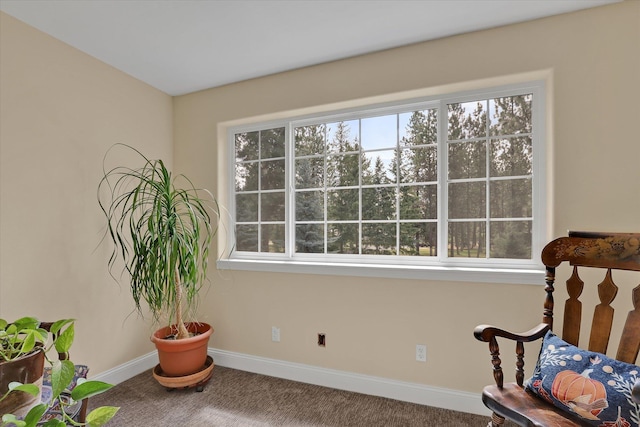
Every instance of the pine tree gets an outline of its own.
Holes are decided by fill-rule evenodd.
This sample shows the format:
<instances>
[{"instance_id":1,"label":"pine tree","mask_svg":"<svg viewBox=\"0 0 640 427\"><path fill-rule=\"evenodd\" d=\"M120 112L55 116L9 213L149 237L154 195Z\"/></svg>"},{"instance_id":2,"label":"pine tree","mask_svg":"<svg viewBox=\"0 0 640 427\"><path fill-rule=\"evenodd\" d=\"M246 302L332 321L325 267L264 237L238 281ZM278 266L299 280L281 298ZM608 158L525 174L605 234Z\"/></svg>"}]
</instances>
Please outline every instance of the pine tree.
<instances>
[{"instance_id":1,"label":"pine tree","mask_svg":"<svg viewBox=\"0 0 640 427\"><path fill-rule=\"evenodd\" d=\"M486 168L487 142L483 140L464 143L465 155L464 175L469 178L486 177L487 172ZM468 218L486 218L486 183L475 183L466 186L465 209ZM466 117L463 124L467 137L486 138L487 115L484 106L487 102L477 102L476 107L470 115ZM465 244L467 251L467 257L471 257L473 248L476 257L480 257L485 239L485 223L474 221L464 225L465 235Z\"/></svg>"},{"instance_id":2,"label":"pine tree","mask_svg":"<svg viewBox=\"0 0 640 427\"><path fill-rule=\"evenodd\" d=\"M284 226L285 218L285 138L285 128L273 128L260 131L260 188L261 192L260 219L261 223L260 228L261 252L284 252L285 230ZM277 222L280 224L262 224L267 221L272 222Z\"/></svg>"},{"instance_id":3,"label":"pine tree","mask_svg":"<svg viewBox=\"0 0 640 427\"><path fill-rule=\"evenodd\" d=\"M258 227L256 223L258 219L258 188L260 167L259 158L259 132L237 133L235 140L236 154L235 177L235 185L237 193L235 202L236 202L236 246L239 251L258 251ZM253 221L254 224L241 224Z\"/></svg>"},{"instance_id":4,"label":"pine tree","mask_svg":"<svg viewBox=\"0 0 640 427\"><path fill-rule=\"evenodd\" d=\"M344 122L338 122L334 138L327 142L327 151L333 153L327 159L327 187L331 187L328 193L328 221L359 221L359 201L360 165L361 156L359 143L357 139L350 140L350 126ZM337 222L332 224L330 245L333 252L342 253L359 253L359 224ZM365 163L362 168L369 167Z\"/></svg>"},{"instance_id":5,"label":"pine tree","mask_svg":"<svg viewBox=\"0 0 640 427\"><path fill-rule=\"evenodd\" d=\"M490 130L493 137L491 144L491 176L512 177L530 176L532 172L532 143L529 134L531 130L531 94L493 99L495 106L494 119ZM494 183L491 187L491 216L497 218L508 218L531 217L532 200L531 178L515 178L511 180L502 180ZM491 256L503 258L531 258L531 221L502 221L492 225L491 242L492 240Z\"/></svg>"},{"instance_id":6,"label":"pine tree","mask_svg":"<svg viewBox=\"0 0 640 427\"><path fill-rule=\"evenodd\" d=\"M295 183L296 187L295 200L295 219L296 223L295 234L296 252L305 253L324 253L324 225L310 222L315 221L324 221L324 150L326 125L317 125L315 126L300 127L295 129Z\"/></svg>"},{"instance_id":7,"label":"pine tree","mask_svg":"<svg viewBox=\"0 0 640 427\"><path fill-rule=\"evenodd\" d=\"M392 183L387 176L384 164L380 157L376 157L373 173L368 173L363 176L363 183L372 187L363 188L362 193L362 220L390 220L395 219L396 215L395 208L396 203L395 188L388 185ZM396 226L392 223L380 223L378 222L374 224L370 223L363 225L363 253L378 254L390 254L395 253L396 241L395 237L396 233Z\"/></svg>"},{"instance_id":8,"label":"pine tree","mask_svg":"<svg viewBox=\"0 0 640 427\"><path fill-rule=\"evenodd\" d=\"M448 141L456 141L465 139L466 135L463 128L464 118L464 110L461 104L457 103L448 105ZM465 205L465 194L461 193L462 184L456 183L450 183L448 187L448 215L449 219L462 218L466 218ZM461 143L447 142L448 158L448 175L449 179L464 176L464 147ZM459 255L461 246L464 241L464 232L462 223L458 223L450 222L448 228L449 256L452 257Z\"/></svg>"}]
</instances>

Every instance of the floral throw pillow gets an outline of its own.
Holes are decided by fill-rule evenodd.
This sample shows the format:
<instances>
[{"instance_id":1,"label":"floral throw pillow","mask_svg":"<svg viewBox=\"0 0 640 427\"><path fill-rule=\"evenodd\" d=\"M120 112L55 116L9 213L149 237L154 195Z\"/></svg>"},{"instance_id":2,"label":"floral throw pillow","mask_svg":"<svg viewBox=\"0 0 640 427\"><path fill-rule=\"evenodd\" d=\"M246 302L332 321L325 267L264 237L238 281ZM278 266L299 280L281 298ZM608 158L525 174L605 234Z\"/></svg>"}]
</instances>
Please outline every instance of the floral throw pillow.
<instances>
[{"instance_id":1,"label":"floral throw pillow","mask_svg":"<svg viewBox=\"0 0 640 427\"><path fill-rule=\"evenodd\" d=\"M539 358L532 377L526 383L526 388L557 407L572 414L588 424L599 427L638 427L640 423L640 405L632 401L631 389L639 377L640 367L615 360L602 354L583 350L564 341L549 331L544 338Z\"/></svg>"}]
</instances>

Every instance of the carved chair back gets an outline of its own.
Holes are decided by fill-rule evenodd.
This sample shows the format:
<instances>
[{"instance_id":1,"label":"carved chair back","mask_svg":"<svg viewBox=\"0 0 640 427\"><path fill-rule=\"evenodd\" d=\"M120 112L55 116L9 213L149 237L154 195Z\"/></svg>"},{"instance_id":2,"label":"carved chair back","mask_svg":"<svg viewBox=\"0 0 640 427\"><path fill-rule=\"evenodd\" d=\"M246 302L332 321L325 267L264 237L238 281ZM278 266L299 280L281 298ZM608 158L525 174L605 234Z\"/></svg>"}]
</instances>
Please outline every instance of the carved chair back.
<instances>
[{"instance_id":1,"label":"carved chair back","mask_svg":"<svg viewBox=\"0 0 640 427\"><path fill-rule=\"evenodd\" d=\"M580 275L583 268L598 268L604 270L604 276L597 286L599 302L595 307L591 323L590 335L587 350L606 354L609 345L615 312L612 304L618 293L618 287L614 281L614 270L640 271L640 234L630 233L596 233L570 232L568 236L557 239L547 245L542 252L542 260L546 267L546 297L544 305L543 322L553 328L553 315L554 301L553 297L556 268L563 262L568 262L574 269L566 282L568 297L565 303L564 316L562 327L562 339L576 346L580 346L579 342L583 313L583 303L579 300L584 288L584 283ZM630 291L633 308L628 314L621 333L615 358L626 363L635 363L640 349L640 284ZM625 293L621 298L627 299L629 294Z\"/></svg>"}]
</instances>

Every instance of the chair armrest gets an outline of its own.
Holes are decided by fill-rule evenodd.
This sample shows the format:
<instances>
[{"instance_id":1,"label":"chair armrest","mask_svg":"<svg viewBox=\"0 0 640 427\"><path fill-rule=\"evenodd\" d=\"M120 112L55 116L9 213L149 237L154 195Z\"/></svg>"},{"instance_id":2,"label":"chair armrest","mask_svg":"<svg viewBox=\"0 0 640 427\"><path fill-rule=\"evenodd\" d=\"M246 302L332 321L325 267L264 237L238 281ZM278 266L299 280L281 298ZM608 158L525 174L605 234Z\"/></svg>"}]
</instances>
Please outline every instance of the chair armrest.
<instances>
[{"instance_id":1,"label":"chair armrest","mask_svg":"<svg viewBox=\"0 0 640 427\"><path fill-rule=\"evenodd\" d=\"M488 342L491 356L491 362L493 366L493 373L494 379L498 388L502 389L504 380L500 356L500 350L497 338L505 338L516 342L516 383L521 387L523 386L524 376L524 342L529 342L537 340L545 336L546 332L551 328L547 323L542 323L526 332L520 333L514 333L489 325L479 325L474 330L474 335L479 341Z\"/></svg>"},{"instance_id":2,"label":"chair armrest","mask_svg":"<svg viewBox=\"0 0 640 427\"><path fill-rule=\"evenodd\" d=\"M474 330L474 335L479 341L488 342L497 337L505 338L513 341L528 342L537 340L543 337L550 328L548 324L542 323L528 331L521 333L514 333L489 325L479 325Z\"/></svg>"}]
</instances>

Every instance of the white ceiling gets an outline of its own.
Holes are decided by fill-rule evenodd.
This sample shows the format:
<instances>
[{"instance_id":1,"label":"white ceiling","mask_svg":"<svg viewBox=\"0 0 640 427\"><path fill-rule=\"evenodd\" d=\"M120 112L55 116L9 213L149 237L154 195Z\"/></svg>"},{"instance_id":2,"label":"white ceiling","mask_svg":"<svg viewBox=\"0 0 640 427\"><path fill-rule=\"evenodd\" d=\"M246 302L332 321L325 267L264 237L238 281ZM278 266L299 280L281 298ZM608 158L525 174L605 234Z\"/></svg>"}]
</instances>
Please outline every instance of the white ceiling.
<instances>
[{"instance_id":1,"label":"white ceiling","mask_svg":"<svg viewBox=\"0 0 640 427\"><path fill-rule=\"evenodd\" d=\"M0 10L171 95L177 95L288 70L427 40L614 3L621 0L244 0L227 1L214 0L0 0Z\"/></svg>"}]
</instances>

